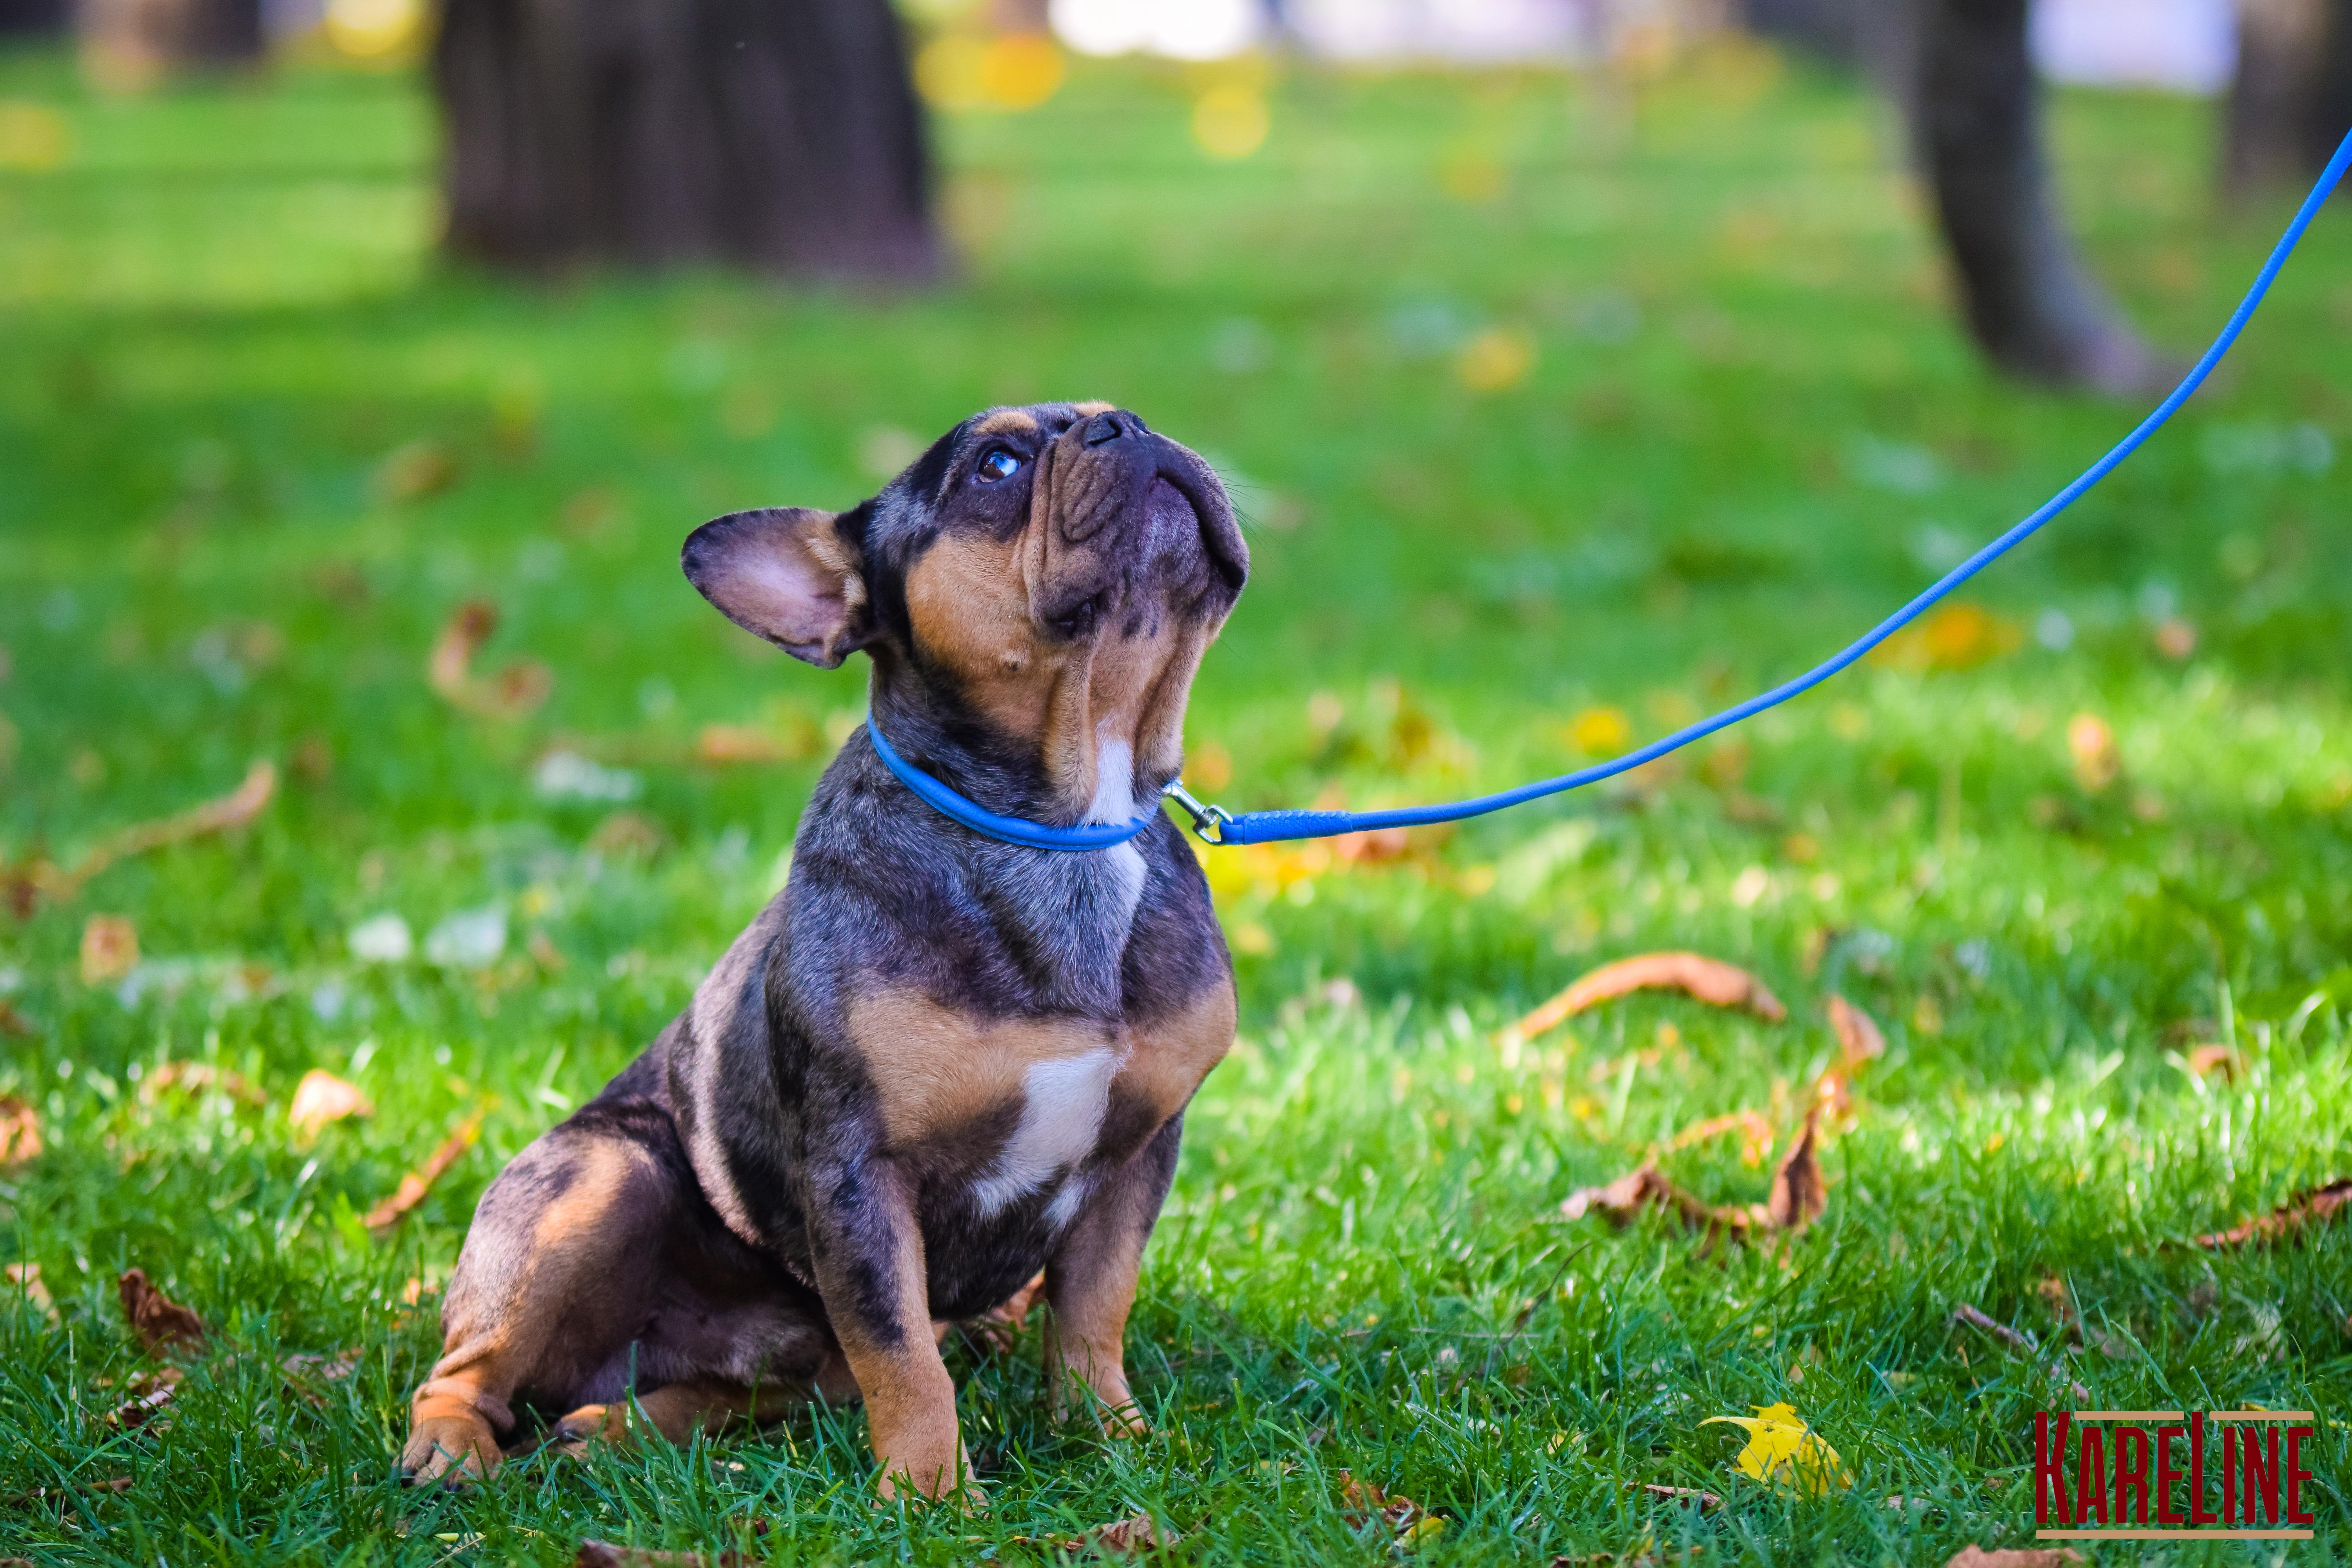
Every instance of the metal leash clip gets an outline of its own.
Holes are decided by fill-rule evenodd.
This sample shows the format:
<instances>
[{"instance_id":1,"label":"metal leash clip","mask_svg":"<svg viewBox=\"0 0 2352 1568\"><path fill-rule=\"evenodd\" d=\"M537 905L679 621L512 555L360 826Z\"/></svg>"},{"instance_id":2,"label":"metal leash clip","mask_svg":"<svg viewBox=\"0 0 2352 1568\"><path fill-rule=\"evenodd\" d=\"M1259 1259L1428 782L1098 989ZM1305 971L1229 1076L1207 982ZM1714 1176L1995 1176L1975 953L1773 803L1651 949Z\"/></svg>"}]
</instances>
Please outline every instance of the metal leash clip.
<instances>
[{"instance_id":1,"label":"metal leash clip","mask_svg":"<svg viewBox=\"0 0 2352 1568\"><path fill-rule=\"evenodd\" d=\"M1170 783L1162 789L1164 797L1172 801L1192 818L1193 831L1204 841L1213 845L1223 845L1223 827L1234 819L1223 807L1202 803L1187 790L1180 778Z\"/></svg>"}]
</instances>

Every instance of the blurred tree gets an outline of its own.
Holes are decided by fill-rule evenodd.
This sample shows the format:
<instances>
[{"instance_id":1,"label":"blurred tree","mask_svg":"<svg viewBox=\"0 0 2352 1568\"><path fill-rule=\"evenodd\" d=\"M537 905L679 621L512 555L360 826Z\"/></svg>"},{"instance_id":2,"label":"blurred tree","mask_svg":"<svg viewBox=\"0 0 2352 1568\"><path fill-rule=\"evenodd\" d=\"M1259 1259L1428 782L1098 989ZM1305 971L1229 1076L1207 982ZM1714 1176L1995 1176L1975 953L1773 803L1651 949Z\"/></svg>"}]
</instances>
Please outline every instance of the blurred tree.
<instances>
[{"instance_id":1,"label":"blurred tree","mask_svg":"<svg viewBox=\"0 0 2352 1568\"><path fill-rule=\"evenodd\" d=\"M2044 151L2040 86L2027 48L2027 0L1920 0L1912 114L1916 149L1961 290L1968 324L1988 356L2003 370L2027 378L2118 394L2145 391L2164 379L2164 371L2076 257L2059 216Z\"/></svg>"},{"instance_id":2,"label":"blurred tree","mask_svg":"<svg viewBox=\"0 0 2352 1568\"><path fill-rule=\"evenodd\" d=\"M146 86L179 68L232 66L259 61L265 51L260 0L79 0L75 17L86 68L101 87L128 89Z\"/></svg>"},{"instance_id":3,"label":"blurred tree","mask_svg":"<svg viewBox=\"0 0 2352 1568\"><path fill-rule=\"evenodd\" d=\"M2227 101L2222 173L2224 193L2235 198L2273 185L2302 185L2316 174L2352 125L2352 0L2238 0L2238 64Z\"/></svg>"},{"instance_id":4,"label":"blurred tree","mask_svg":"<svg viewBox=\"0 0 2352 1568\"><path fill-rule=\"evenodd\" d=\"M940 258L929 211L930 178L922 113L909 77L905 44L889 0L444 0L433 68L446 128L446 246L457 254L490 266L542 272L593 260L651 267L719 261L784 275L912 279L933 274Z\"/></svg>"}]
</instances>

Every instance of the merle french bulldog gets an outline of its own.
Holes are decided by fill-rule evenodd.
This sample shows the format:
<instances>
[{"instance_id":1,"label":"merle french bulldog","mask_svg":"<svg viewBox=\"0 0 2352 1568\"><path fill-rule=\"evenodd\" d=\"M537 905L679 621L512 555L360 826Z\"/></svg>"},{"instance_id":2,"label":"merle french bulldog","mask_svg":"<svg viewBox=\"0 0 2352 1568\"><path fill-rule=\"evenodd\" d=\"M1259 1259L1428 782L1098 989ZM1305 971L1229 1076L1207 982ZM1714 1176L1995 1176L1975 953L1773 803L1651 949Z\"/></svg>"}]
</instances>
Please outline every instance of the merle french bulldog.
<instances>
[{"instance_id":1,"label":"merle french bulldog","mask_svg":"<svg viewBox=\"0 0 2352 1568\"><path fill-rule=\"evenodd\" d=\"M1042 1268L1051 1314L1046 1353L1057 1404L1087 1403L1116 1430L1139 1426L1121 1355L1142 1250L1171 1184L1186 1103L1231 1044L1236 1013L1231 963L1196 858L1166 816L1118 847L1081 852L1024 848L982 837L935 811L886 768L862 728L827 768L797 829L788 884L717 963L687 1007L596 1099L524 1149L484 1193L444 1302L445 1353L417 1392L402 1469L415 1479L492 1473L527 1411L563 1442L626 1435L635 1411L673 1440L812 1399L864 1401L885 1495L950 1493L971 1484L940 1336L1007 1300ZM737 625L822 668L861 651L871 660L870 721L904 759L992 812L1053 825L1125 822L1150 809L1181 766L1182 720L1194 671L1244 587L1248 554L1219 479L1196 454L1108 405L1053 404L988 411L961 423L872 500L842 513L794 509L740 511L698 528L682 552L690 582Z\"/></svg>"}]
</instances>

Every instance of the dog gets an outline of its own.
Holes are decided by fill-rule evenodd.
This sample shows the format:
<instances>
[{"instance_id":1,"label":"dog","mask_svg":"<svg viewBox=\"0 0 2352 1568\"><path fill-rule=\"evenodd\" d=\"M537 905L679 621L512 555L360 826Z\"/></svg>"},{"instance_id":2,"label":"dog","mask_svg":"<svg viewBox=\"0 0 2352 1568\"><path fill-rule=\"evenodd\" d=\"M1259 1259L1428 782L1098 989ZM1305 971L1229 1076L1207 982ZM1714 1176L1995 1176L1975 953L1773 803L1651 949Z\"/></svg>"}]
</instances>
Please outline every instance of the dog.
<instances>
[{"instance_id":1,"label":"dog","mask_svg":"<svg viewBox=\"0 0 2352 1568\"><path fill-rule=\"evenodd\" d=\"M402 1474L419 1481L494 1474L506 1439L627 1437L635 1411L672 1442L814 1400L864 1402L883 1496L977 1493L939 1344L949 1325L1000 1306L1043 1269L1055 1406L1092 1406L1110 1431L1142 1429L1121 1356L1143 1248L1171 1183L1188 1100L1231 1045L1237 1011L1232 965L1198 861L1166 816L1118 847L1077 852L1022 847L982 837L930 807L885 766L861 727L824 771L797 828L787 884L711 970L686 1008L596 1098L520 1152L481 1197L444 1300L444 1353L415 1393ZM1224 490L1206 462L1121 408L1051 404L987 411L961 423L871 500L840 514L796 508L735 512L695 530L681 555L690 583L736 625L823 668L861 651L870 661L870 722L905 760L995 813L1054 825L1132 821L1177 777L1190 685L1247 579L1248 552Z\"/></svg>"}]
</instances>

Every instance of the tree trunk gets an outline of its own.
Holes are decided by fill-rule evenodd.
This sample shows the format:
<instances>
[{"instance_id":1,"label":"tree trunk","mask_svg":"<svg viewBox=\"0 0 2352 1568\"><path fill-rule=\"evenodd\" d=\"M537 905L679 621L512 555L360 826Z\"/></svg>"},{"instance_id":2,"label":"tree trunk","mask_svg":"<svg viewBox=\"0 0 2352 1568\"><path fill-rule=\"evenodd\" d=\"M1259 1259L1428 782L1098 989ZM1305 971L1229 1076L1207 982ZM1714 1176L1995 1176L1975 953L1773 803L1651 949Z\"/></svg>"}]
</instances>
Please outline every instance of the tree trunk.
<instances>
[{"instance_id":1,"label":"tree trunk","mask_svg":"<svg viewBox=\"0 0 2352 1568\"><path fill-rule=\"evenodd\" d=\"M2269 187L2303 185L2317 174L2352 124L2352 0L2239 0L2239 58L2226 108L2222 183L2225 195L2235 199Z\"/></svg>"},{"instance_id":2,"label":"tree trunk","mask_svg":"<svg viewBox=\"0 0 2352 1568\"><path fill-rule=\"evenodd\" d=\"M1923 0L1913 121L1923 163L1975 338L1998 367L2026 378L2117 394L2144 391L2161 378L2161 369L2075 257L2059 217L2043 146L2041 93L2027 49L2027 0Z\"/></svg>"},{"instance_id":3,"label":"tree trunk","mask_svg":"<svg viewBox=\"0 0 2352 1568\"><path fill-rule=\"evenodd\" d=\"M890 0L446 0L433 64L446 132L446 246L457 255L494 267L541 272L595 261L646 268L719 262L783 275L912 279L934 274L940 258L929 214L929 172L922 117Z\"/></svg>"},{"instance_id":4,"label":"tree trunk","mask_svg":"<svg viewBox=\"0 0 2352 1568\"><path fill-rule=\"evenodd\" d=\"M80 0L76 17L86 68L100 86L111 89L140 89L184 68L215 68L259 62L266 48L259 0Z\"/></svg>"}]
</instances>

